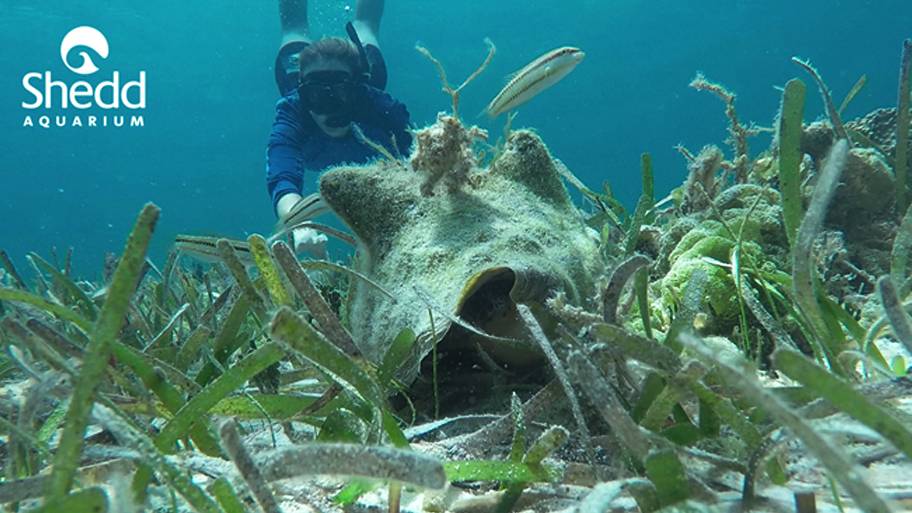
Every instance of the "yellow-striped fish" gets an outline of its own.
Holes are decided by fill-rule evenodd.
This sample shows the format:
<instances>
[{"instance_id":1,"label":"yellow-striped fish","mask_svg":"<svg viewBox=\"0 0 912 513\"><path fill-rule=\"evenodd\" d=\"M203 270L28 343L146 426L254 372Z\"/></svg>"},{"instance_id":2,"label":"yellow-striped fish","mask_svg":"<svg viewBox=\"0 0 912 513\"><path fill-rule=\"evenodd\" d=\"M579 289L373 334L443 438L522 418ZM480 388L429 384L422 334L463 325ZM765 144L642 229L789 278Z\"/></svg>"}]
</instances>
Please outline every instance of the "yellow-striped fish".
<instances>
[{"instance_id":1,"label":"yellow-striped fish","mask_svg":"<svg viewBox=\"0 0 912 513\"><path fill-rule=\"evenodd\" d=\"M508 83L490 103L486 109L488 116L494 117L511 110L526 102L538 94L556 83L572 71L585 57L585 53L578 48L572 47L562 47L548 52L533 61L516 73Z\"/></svg>"},{"instance_id":2,"label":"yellow-striped fish","mask_svg":"<svg viewBox=\"0 0 912 513\"><path fill-rule=\"evenodd\" d=\"M221 253L217 247L217 243L222 237L198 236L180 234L175 237L175 248L180 252L191 256L199 260L209 263L217 263L222 261ZM253 259L249 245L246 241L226 239L235 252L235 253L244 265L253 265Z\"/></svg>"},{"instance_id":3,"label":"yellow-striped fish","mask_svg":"<svg viewBox=\"0 0 912 513\"><path fill-rule=\"evenodd\" d=\"M314 193L298 201L284 218L279 221L276 227L276 233L267 239L268 244L278 240L294 228L303 226L316 228L325 231L354 245L355 241L343 233L314 223L308 223L308 220L318 216L330 210L328 205L321 198L318 194ZM199 236L180 234L175 237L175 248L181 253L189 255L199 260L210 263L217 263L223 260L217 244L221 237ZM254 265L253 259L249 245L246 241L226 239L244 265Z\"/></svg>"},{"instance_id":4,"label":"yellow-striped fish","mask_svg":"<svg viewBox=\"0 0 912 513\"><path fill-rule=\"evenodd\" d=\"M329 206L322 199L318 193L314 193L300 199L300 200L293 205L287 215L280 219L276 227L276 231L280 231L292 227L319 216L329 211Z\"/></svg>"}]
</instances>

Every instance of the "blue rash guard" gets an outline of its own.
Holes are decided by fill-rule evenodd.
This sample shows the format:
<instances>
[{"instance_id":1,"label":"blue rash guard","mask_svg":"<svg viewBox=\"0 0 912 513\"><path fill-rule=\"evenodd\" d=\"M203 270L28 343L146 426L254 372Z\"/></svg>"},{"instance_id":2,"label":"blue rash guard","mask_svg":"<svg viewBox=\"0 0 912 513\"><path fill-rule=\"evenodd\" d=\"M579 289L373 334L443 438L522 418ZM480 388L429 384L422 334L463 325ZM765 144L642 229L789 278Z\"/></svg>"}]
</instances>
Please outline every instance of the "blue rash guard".
<instances>
[{"instance_id":1,"label":"blue rash guard","mask_svg":"<svg viewBox=\"0 0 912 513\"><path fill-rule=\"evenodd\" d=\"M327 168L346 163L363 164L379 156L377 152L350 134L337 139L326 134L319 128L303 105L297 90L293 90L278 101L276 108L276 116L267 145L267 187L275 209L280 198L289 193L303 194L303 176L305 171L321 172ZM384 146L394 155L407 155L413 138L408 130L409 113L403 104L384 91L365 85L364 92L355 106L353 122L357 124L367 138Z\"/></svg>"}]
</instances>

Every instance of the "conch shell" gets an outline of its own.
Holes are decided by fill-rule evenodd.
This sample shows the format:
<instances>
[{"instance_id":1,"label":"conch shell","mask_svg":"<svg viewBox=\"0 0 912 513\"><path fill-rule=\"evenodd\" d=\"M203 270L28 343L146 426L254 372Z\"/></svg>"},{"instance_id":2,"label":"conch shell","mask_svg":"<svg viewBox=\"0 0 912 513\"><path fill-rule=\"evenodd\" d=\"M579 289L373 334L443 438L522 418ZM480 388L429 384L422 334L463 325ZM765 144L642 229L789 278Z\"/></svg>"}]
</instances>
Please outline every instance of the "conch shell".
<instances>
[{"instance_id":1,"label":"conch shell","mask_svg":"<svg viewBox=\"0 0 912 513\"><path fill-rule=\"evenodd\" d=\"M515 313L515 303L527 303L538 313L547 297L561 290L569 303L590 308L595 296L595 278L604 270L596 236L572 203L547 148L536 134L522 129L511 134L504 149L488 169L471 171L461 187L440 187L432 194L421 194L422 171L387 161L361 167L341 167L325 172L319 183L322 197L355 234L360 244L354 267L391 293L391 297L362 280L353 280L347 303L347 320L355 343L366 358L379 363L397 334L407 326L419 335L413 352L397 376L408 383L418 375L421 361L437 342L460 343L467 335L483 341L484 348L493 358L516 366L539 360L538 352Z\"/></svg>"}]
</instances>

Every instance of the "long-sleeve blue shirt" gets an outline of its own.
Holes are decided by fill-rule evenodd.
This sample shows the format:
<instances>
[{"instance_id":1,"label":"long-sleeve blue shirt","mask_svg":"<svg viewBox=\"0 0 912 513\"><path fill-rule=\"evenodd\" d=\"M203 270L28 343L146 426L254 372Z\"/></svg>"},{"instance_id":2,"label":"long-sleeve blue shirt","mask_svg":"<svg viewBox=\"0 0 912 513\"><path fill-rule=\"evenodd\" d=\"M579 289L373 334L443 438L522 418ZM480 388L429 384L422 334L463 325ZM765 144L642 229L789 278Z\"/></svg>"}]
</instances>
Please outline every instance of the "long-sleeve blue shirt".
<instances>
[{"instance_id":1,"label":"long-sleeve blue shirt","mask_svg":"<svg viewBox=\"0 0 912 513\"><path fill-rule=\"evenodd\" d=\"M292 192L301 194L304 187L303 174L307 171L320 172L327 168L345 163L362 164L378 156L377 152L350 134L340 138L334 138L324 133L315 123L295 90L279 100L276 106L276 116L267 145L267 187L275 209L280 197ZM409 114L405 106L384 91L365 85L366 90L355 109L353 122L357 124L367 138L384 146L393 154L407 155L412 138L408 130Z\"/></svg>"}]
</instances>

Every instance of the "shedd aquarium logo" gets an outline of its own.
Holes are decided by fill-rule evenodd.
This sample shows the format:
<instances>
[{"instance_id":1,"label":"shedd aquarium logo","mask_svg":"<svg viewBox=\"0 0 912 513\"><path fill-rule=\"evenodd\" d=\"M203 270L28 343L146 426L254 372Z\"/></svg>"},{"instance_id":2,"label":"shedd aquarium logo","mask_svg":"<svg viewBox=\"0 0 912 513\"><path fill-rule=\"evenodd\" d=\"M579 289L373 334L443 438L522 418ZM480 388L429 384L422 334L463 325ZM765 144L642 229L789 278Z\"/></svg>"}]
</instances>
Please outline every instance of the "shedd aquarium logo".
<instances>
[{"instance_id":1,"label":"shedd aquarium logo","mask_svg":"<svg viewBox=\"0 0 912 513\"><path fill-rule=\"evenodd\" d=\"M23 127L59 128L70 127L144 127L143 111L146 105L146 71L140 71L137 77L122 77L120 71L114 71L109 75L102 73L94 75L101 70L86 49L90 50L100 62L109 56L108 40L98 29L88 26L79 26L66 33L60 44L60 57L67 68L73 73L93 80L76 80L72 77L61 78L53 76L51 71L29 72L22 77L22 85L29 97L20 105L29 111L22 123ZM80 65L73 66L73 61Z\"/></svg>"}]
</instances>

